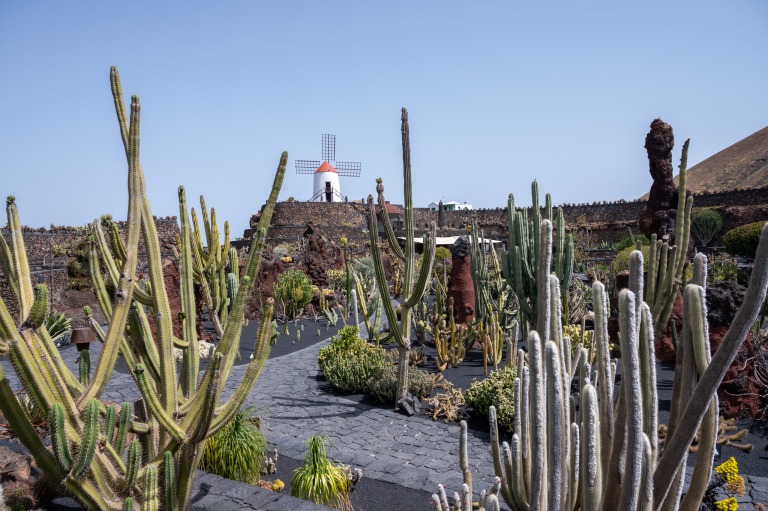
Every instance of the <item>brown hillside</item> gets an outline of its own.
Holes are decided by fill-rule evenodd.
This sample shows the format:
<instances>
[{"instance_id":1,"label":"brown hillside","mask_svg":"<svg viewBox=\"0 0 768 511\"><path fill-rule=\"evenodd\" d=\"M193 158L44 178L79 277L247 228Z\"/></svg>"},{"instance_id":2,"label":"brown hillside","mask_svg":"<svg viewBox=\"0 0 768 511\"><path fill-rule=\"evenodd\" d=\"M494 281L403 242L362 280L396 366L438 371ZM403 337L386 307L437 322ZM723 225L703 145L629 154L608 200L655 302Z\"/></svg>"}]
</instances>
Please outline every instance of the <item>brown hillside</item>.
<instances>
[{"instance_id":1,"label":"brown hillside","mask_svg":"<svg viewBox=\"0 0 768 511\"><path fill-rule=\"evenodd\" d=\"M765 127L704 160L688 170L686 187L695 194L718 192L740 189L749 189L760 188L768 186L768 127ZM647 194L642 197L647 200ZM674 182L678 182L677 176Z\"/></svg>"}]
</instances>

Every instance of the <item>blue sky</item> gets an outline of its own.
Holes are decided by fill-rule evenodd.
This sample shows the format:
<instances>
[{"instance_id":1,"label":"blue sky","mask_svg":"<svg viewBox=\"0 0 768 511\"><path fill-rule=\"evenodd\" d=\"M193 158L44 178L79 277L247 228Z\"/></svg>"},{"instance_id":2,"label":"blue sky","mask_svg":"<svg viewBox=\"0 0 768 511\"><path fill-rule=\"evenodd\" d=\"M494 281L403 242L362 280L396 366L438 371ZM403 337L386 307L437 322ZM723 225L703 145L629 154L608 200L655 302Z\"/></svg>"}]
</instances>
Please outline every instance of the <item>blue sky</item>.
<instances>
[{"instance_id":1,"label":"blue sky","mask_svg":"<svg viewBox=\"0 0 768 511\"><path fill-rule=\"evenodd\" d=\"M241 236L251 214L263 204L282 149L289 151L290 162L281 197L310 198L313 177L294 174L293 159L319 159L321 133L337 134L337 159L362 162L362 177L342 180L342 192L353 199L374 193L376 177L383 177L389 200L402 202L402 165L400 145L400 107L410 111L415 204L423 206L436 199L466 201L478 207L504 207L508 193L515 193L520 205L529 204L532 179L558 203L637 198L647 192L651 184L643 143L651 121L659 116L675 128L677 162L683 139L691 137L690 164L696 163L768 124L767 3L761 0L732 2L399 2L268 2L246 1L208 2L70 2L1 0L0 13L0 195L15 194L25 225L81 225L107 212L122 219L126 212L126 167L109 88L109 65L118 65L126 95L139 94L142 105L142 160L155 215L178 215L176 187L184 183L191 206L202 193L220 220L229 219L233 237Z\"/></svg>"}]
</instances>

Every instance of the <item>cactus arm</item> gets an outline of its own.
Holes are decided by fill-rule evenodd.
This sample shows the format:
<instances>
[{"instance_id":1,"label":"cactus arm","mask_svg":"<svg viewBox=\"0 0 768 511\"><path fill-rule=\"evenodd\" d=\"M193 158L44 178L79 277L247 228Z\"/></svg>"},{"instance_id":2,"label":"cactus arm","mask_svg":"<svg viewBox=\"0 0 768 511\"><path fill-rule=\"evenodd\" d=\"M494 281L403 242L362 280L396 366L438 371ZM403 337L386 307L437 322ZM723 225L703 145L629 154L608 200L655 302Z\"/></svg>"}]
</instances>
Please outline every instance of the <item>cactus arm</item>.
<instances>
[{"instance_id":1,"label":"cactus arm","mask_svg":"<svg viewBox=\"0 0 768 511\"><path fill-rule=\"evenodd\" d=\"M540 225L538 239L539 241L536 246L539 250L538 257L538 262L537 277L540 281L537 287L536 299L537 307L537 321L536 326L540 336L541 336L542 350L544 345L549 339L551 312L548 306L551 300L551 292L550 287L547 283L551 265L552 245L552 223L548 220L544 220Z\"/></svg>"},{"instance_id":2,"label":"cactus arm","mask_svg":"<svg viewBox=\"0 0 768 511\"><path fill-rule=\"evenodd\" d=\"M405 261L406 256L399 244L386 208L386 201L383 194L384 190L381 178L377 178L377 197L383 229L383 233L391 248L395 256L400 260Z\"/></svg>"},{"instance_id":3,"label":"cactus arm","mask_svg":"<svg viewBox=\"0 0 768 511\"><path fill-rule=\"evenodd\" d=\"M635 300L635 294L628 290L622 290L619 296L620 328L622 333L620 337L622 348L622 390L627 412L624 470L622 483L621 502L619 509L635 509L639 499L642 471L642 462L643 446L642 439L643 427L642 392L640 386L639 361L638 351L639 329L637 307Z\"/></svg>"},{"instance_id":4,"label":"cactus arm","mask_svg":"<svg viewBox=\"0 0 768 511\"><path fill-rule=\"evenodd\" d=\"M126 322L134 287L133 283L136 273L139 233L142 213L141 208L141 183L139 159L140 135L140 106L138 97L134 96L132 100L130 129L128 138L130 146L129 155L129 192L127 257L122 269L118 286L114 311L107 338L102 348L91 383L79 399L78 406L82 410L90 400L99 396L103 390L116 361L119 348L119 338L123 332L123 327Z\"/></svg>"},{"instance_id":5,"label":"cactus arm","mask_svg":"<svg viewBox=\"0 0 768 511\"><path fill-rule=\"evenodd\" d=\"M648 273L647 275L645 301L652 309L656 292L658 261L660 254L660 243L656 240L656 235L654 232L651 236L649 251Z\"/></svg>"},{"instance_id":6,"label":"cactus arm","mask_svg":"<svg viewBox=\"0 0 768 511\"><path fill-rule=\"evenodd\" d=\"M653 508L653 471L655 464L653 459L654 455L652 452L651 442L645 433L643 435L643 462L642 484L640 489L640 493L638 505L638 511L651 511ZM711 461L710 466L711 469Z\"/></svg>"},{"instance_id":7,"label":"cactus arm","mask_svg":"<svg viewBox=\"0 0 768 511\"><path fill-rule=\"evenodd\" d=\"M699 446L691 482L681 503L681 509L696 509L700 507L709 482L717 434L718 414L717 396L714 395L703 419L701 425ZM706 304L704 288L694 284L688 284L684 293L684 305L686 309L685 320L690 322L690 328L693 354L699 376L708 368L710 358L708 325L706 319Z\"/></svg>"},{"instance_id":8,"label":"cactus arm","mask_svg":"<svg viewBox=\"0 0 768 511\"><path fill-rule=\"evenodd\" d=\"M66 434L65 421L65 414L63 406L59 403L56 403L51 407L49 423L51 434L51 444L54 455L65 471L69 471L72 464L72 459L69 447L69 442Z\"/></svg>"},{"instance_id":9,"label":"cactus arm","mask_svg":"<svg viewBox=\"0 0 768 511\"><path fill-rule=\"evenodd\" d=\"M505 501L511 506L513 501L513 494L510 489L515 480L506 477L499 444L499 439L497 419L495 406L491 405L489 409L489 417L490 435L491 451L495 474L507 482L501 486L502 495ZM518 422L519 412L515 414L515 420ZM518 405L517 401L515 404ZM519 410L519 408L514 409Z\"/></svg>"},{"instance_id":10,"label":"cactus arm","mask_svg":"<svg viewBox=\"0 0 768 511\"><path fill-rule=\"evenodd\" d=\"M15 269L13 263L13 256L4 237L0 234L0 269L6 277L5 280L10 286L14 297L19 297L19 289Z\"/></svg>"},{"instance_id":11,"label":"cactus arm","mask_svg":"<svg viewBox=\"0 0 768 511\"><path fill-rule=\"evenodd\" d=\"M34 329L38 329L44 322L48 306L48 289L45 284L41 284L34 287L33 294L34 297L32 305L22 328L27 327Z\"/></svg>"},{"instance_id":12,"label":"cactus arm","mask_svg":"<svg viewBox=\"0 0 768 511\"><path fill-rule=\"evenodd\" d=\"M126 467L124 488L126 492L130 492L137 479L137 477L142 461L142 450L140 442L134 438L128 446L128 451Z\"/></svg>"},{"instance_id":13,"label":"cactus arm","mask_svg":"<svg viewBox=\"0 0 768 511\"><path fill-rule=\"evenodd\" d=\"M178 440L182 440L186 437L184 431L175 423L173 419L165 410L155 391L147 379L145 368L144 364L138 364L134 372L137 377L141 393L152 414L171 435Z\"/></svg>"},{"instance_id":14,"label":"cactus arm","mask_svg":"<svg viewBox=\"0 0 768 511\"><path fill-rule=\"evenodd\" d=\"M90 244L88 259L89 263L89 270L93 284L93 288L98 300L100 306L107 320L111 319L113 311L111 302L108 295L101 271L97 249L94 243ZM113 283L117 283L117 279L114 279Z\"/></svg>"},{"instance_id":15,"label":"cactus arm","mask_svg":"<svg viewBox=\"0 0 768 511\"><path fill-rule=\"evenodd\" d=\"M16 279L18 290L17 296L21 322L25 319L31 309L34 299L34 295L29 266L22 234L22 227L19 220L18 211L13 197L9 196L7 200L7 205L6 209L8 221L8 228L11 238L12 253L14 273L12 274Z\"/></svg>"},{"instance_id":16,"label":"cactus arm","mask_svg":"<svg viewBox=\"0 0 768 511\"><path fill-rule=\"evenodd\" d=\"M690 234L690 228L691 212L693 197L687 197L686 185L687 169L687 158L690 139L686 139L683 145L679 167L678 196L678 201L676 213L675 240L675 244L681 248L675 260L674 270L677 278L681 277L686 258Z\"/></svg>"},{"instance_id":17,"label":"cactus arm","mask_svg":"<svg viewBox=\"0 0 768 511\"><path fill-rule=\"evenodd\" d=\"M710 403L711 399L749 331L765 299L768 282L768 226L765 226L761 235L748 288L742 306L738 311L720 347L713 357L708 368L701 377L693 392L683 414L684 419L675 432L668 440L654 475L654 506L665 498L670 488L672 476L678 470L682 456L693 438L697 427Z\"/></svg>"},{"instance_id":18,"label":"cactus arm","mask_svg":"<svg viewBox=\"0 0 768 511\"><path fill-rule=\"evenodd\" d=\"M652 468L656 466L658 450L658 400L656 382L655 348L653 336L653 322L650 309L646 303L641 303L640 344L639 354L640 358L640 370L641 386L643 393L642 405L643 409L643 432L647 436L651 449Z\"/></svg>"},{"instance_id":19,"label":"cactus arm","mask_svg":"<svg viewBox=\"0 0 768 511\"><path fill-rule=\"evenodd\" d=\"M545 408L543 362L542 345L540 337L536 331L530 331L528 338L530 359L531 397L529 402L532 425L531 430L531 485L529 502L532 510L545 509L547 485L546 476L546 442L547 420Z\"/></svg>"},{"instance_id":20,"label":"cactus arm","mask_svg":"<svg viewBox=\"0 0 768 511\"><path fill-rule=\"evenodd\" d=\"M158 496L159 498L158 481L158 474L157 465L153 464L147 466L144 475L144 485L143 483L144 494L141 509L141 511L158 511L159 507Z\"/></svg>"},{"instance_id":21,"label":"cactus arm","mask_svg":"<svg viewBox=\"0 0 768 511\"><path fill-rule=\"evenodd\" d=\"M72 467L72 474L76 477L82 474L88 469L95 454L99 431L99 426L98 422L99 416L99 402L95 399L91 399L86 407L84 422L84 428L81 440L80 448L76 459Z\"/></svg>"},{"instance_id":22,"label":"cactus arm","mask_svg":"<svg viewBox=\"0 0 768 511\"><path fill-rule=\"evenodd\" d=\"M587 383L581 390L581 435L582 440L580 457L581 465L580 474L582 498L581 503L584 511L598 511L603 494L601 459L601 442L600 413L598 397L595 387Z\"/></svg>"},{"instance_id":23,"label":"cactus arm","mask_svg":"<svg viewBox=\"0 0 768 511\"><path fill-rule=\"evenodd\" d=\"M103 255L107 273L112 283L116 285L119 279L119 270L114 259L111 255L101 223L98 219L93 221L92 226L92 231L94 235L91 245L91 249L96 249Z\"/></svg>"},{"instance_id":24,"label":"cactus arm","mask_svg":"<svg viewBox=\"0 0 768 511\"><path fill-rule=\"evenodd\" d=\"M163 510L166 511L177 511L177 493L174 456L171 452L167 451L164 453L163 470L163 477L164 481L163 486L164 505Z\"/></svg>"},{"instance_id":25,"label":"cactus arm","mask_svg":"<svg viewBox=\"0 0 768 511\"><path fill-rule=\"evenodd\" d=\"M459 465L462 472L464 484L467 488L467 492L471 497L472 493L472 475L469 469L468 456L467 421L462 420L460 424L459 462Z\"/></svg>"},{"instance_id":26,"label":"cactus arm","mask_svg":"<svg viewBox=\"0 0 768 511\"><path fill-rule=\"evenodd\" d=\"M135 305L130 308L128 319L128 324L131 329L131 343L139 361L145 364L150 373L153 380L159 380L160 376L160 355L157 350L156 344L152 337L151 331L145 311L141 305Z\"/></svg>"},{"instance_id":27,"label":"cactus arm","mask_svg":"<svg viewBox=\"0 0 768 511\"><path fill-rule=\"evenodd\" d=\"M183 360L182 377L183 394L188 398L196 391L199 368L199 356L194 355L198 352L198 343L196 327L196 312L193 281L193 263L189 224L185 193L183 186L179 186L178 190L181 230L180 256L179 260L180 272L180 292L183 318L182 322L183 338L188 344Z\"/></svg>"},{"instance_id":28,"label":"cactus arm","mask_svg":"<svg viewBox=\"0 0 768 511\"><path fill-rule=\"evenodd\" d=\"M161 291L164 287L159 240L150 205L146 195L143 174L140 174L142 207L141 222L142 231L145 243L149 280L152 288L153 310L155 314L157 337L156 342L159 348L159 359L160 379L156 381L159 400L166 414L173 413L177 400L176 396L177 388L175 362L173 354L173 330L170 306L167 293Z\"/></svg>"},{"instance_id":29,"label":"cactus arm","mask_svg":"<svg viewBox=\"0 0 768 511\"><path fill-rule=\"evenodd\" d=\"M262 372L271 348L270 343L271 323L274 310L274 303L273 299L268 299L260 324L253 358L247 367L240 384L228 402L213 420L207 436L213 436L227 424L241 407L252 388Z\"/></svg>"},{"instance_id":30,"label":"cactus arm","mask_svg":"<svg viewBox=\"0 0 768 511\"><path fill-rule=\"evenodd\" d=\"M436 226L432 221L429 235L424 235L424 248L423 257L424 264L422 264L420 273L416 282L409 296L407 296L404 302L404 306L408 308L412 308L421 301L427 288L427 284L431 277L434 260L436 237Z\"/></svg>"},{"instance_id":31,"label":"cactus arm","mask_svg":"<svg viewBox=\"0 0 768 511\"><path fill-rule=\"evenodd\" d=\"M563 433L564 422L562 402L563 398L562 389L560 358L556 343L548 340L545 347L544 360L546 367L546 406L547 410L546 433L548 445L546 450L547 454L547 483L549 488L548 509L554 510L561 509L564 505L562 498L562 489L567 490L567 483L564 473L563 458L565 449Z\"/></svg>"},{"instance_id":32,"label":"cactus arm","mask_svg":"<svg viewBox=\"0 0 768 511\"><path fill-rule=\"evenodd\" d=\"M388 288L382 259L380 249L378 245L378 230L372 196L368 195L368 204L369 212L368 216L369 234L371 246L371 252L374 264L377 285L382 296ZM394 308L390 300L385 298L383 300L383 308L390 326L390 330L393 334L398 345L403 346L405 342L401 330L397 328L398 322Z\"/></svg>"}]
</instances>

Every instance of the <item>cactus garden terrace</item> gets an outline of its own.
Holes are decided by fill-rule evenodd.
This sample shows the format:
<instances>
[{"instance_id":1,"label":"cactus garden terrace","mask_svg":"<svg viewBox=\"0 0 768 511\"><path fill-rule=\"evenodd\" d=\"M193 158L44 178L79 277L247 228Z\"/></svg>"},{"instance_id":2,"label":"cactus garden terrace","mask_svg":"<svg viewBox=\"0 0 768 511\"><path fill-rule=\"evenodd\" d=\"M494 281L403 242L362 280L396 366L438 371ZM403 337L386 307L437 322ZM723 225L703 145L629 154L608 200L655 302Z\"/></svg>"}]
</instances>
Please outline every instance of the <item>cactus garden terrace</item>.
<instances>
[{"instance_id":1,"label":"cactus garden terrace","mask_svg":"<svg viewBox=\"0 0 768 511\"><path fill-rule=\"evenodd\" d=\"M630 242L623 285L614 274L619 268L593 268L591 287L573 281L577 245L562 212L547 195L541 208L536 182L532 187L533 209L518 209L511 194L506 211L506 251L483 250L476 226L447 253L436 248L437 225L429 223L420 257L416 257L408 111L401 110L404 203L401 244L386 211L385 184L380 180L365 206L369 254L352 255L346 235L336 243L313 232L304 246L265 247L288 158L283 152L247 250L232 248L226 224L221 245L216 214L201 203L200 216L188 207L184 187L178 187L179 235L170 257L164 257L141 166L141 103L135 95L126 106L117 69L111 68L110 81L128 172L128 212L123 233L107 216L88 226L87 261L95 301L83 310L85 324L72 326L75 346L56 346L49 318L49 288L33 282L21 226L24 205L7 198L8 237L1 238L0 263L13 307L0 300L0 407L13 450L29 452L36 465L26 484L17 472L3 484L5 500L65 494L50 505L110 510L241 509L324 509L319 503L342 509L538 510L757 509L767 497L764 419L742 434L721 421L718 388L745 344L764 349L762 323L768 278L768 227L759 224L753 246L741 239L735 247L751 246L752 269L739 306L710 350L715 328L707 314L708 294L716 274L704 255L688 249L695 226L692 196L670 192L664 214L649 213L654 233ZM222 446L232 424L247 424L263 433L270 445L249 486L201 473L211 446ZM657 362L658 343L667 335L673 362ZM687 141L681 152L679 190L685 190ZM765 367L754 361L752 376L765 387ZM237 456L236 447L220 448L212 457ZM147 275L137 272L141 239ZM469 409L489 411L457 424ZM651 167L670 164L649 152ZM259 421L240 418L253 405ZM648 138L667 127L654 121Z\"/></svg>"}]
</instances>

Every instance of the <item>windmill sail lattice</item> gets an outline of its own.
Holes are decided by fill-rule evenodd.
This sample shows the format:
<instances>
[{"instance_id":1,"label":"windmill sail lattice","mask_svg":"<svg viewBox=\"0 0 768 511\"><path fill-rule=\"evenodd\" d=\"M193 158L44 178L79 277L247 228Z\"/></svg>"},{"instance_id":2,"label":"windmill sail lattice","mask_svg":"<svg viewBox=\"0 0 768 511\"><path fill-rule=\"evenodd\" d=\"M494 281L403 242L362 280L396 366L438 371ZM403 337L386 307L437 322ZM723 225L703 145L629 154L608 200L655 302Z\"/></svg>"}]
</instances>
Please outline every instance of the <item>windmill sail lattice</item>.
<instances>
[{"instance_id":1,"label":"windmill sail lattice","mask_svg":"<svg viewBox=\"0 0 768 511\"><path fill-rule=\"evenodd\" d=\"M361 173L361 162L342 162L336 161L336 136L332 134L322 134L322 155L323 161L313 160L295 160L296 174L314 174L313 196L310 201L337 202L345 200L340 191L339 176L350 177L359 177Z\"/></svg>"}]
</instances>

